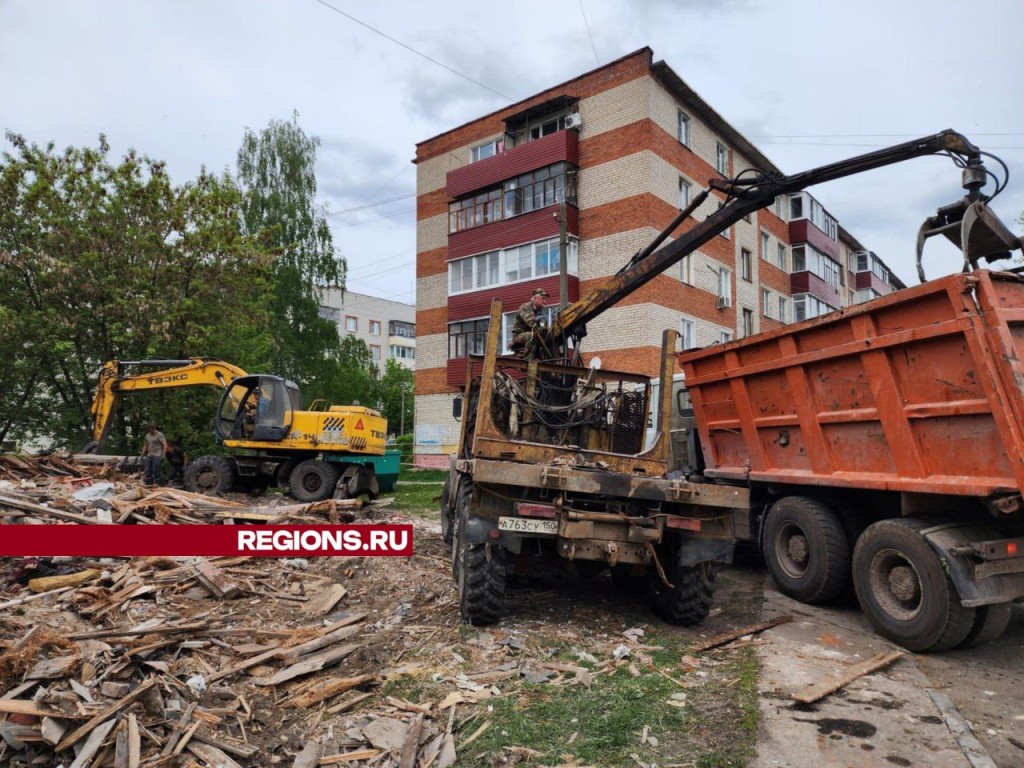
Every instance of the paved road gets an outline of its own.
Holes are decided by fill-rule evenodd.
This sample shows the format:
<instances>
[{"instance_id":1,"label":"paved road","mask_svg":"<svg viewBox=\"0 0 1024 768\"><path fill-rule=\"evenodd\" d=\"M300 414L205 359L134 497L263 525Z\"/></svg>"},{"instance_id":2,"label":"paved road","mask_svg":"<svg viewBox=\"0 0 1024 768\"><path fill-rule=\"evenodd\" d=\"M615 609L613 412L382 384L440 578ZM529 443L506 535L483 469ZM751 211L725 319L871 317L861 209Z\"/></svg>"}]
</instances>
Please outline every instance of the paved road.
<instances>
[{"instance_id":1,"label":"paved road","mask_svg":"<svg viewBox=\"0 0 1024 768\"><path fill-rule=\"evenodd\" d=\"M788 694L849 665L895 647L874 633L855 605L821 608L795 602L778 593L763 571L755 569L733 571L743 579L762 580L765 600L762 611L765 619L790 613L796 620L763 633L759 652L762 670L760 686L763 723L754 768L821 766L926 766L940 768L1024 766L1024 606L1017 607L1007 633L997 642L973 650L921 655L907 654L888 669L863 677L812 706L795 705Z\"/></svg>"}]
</instances>

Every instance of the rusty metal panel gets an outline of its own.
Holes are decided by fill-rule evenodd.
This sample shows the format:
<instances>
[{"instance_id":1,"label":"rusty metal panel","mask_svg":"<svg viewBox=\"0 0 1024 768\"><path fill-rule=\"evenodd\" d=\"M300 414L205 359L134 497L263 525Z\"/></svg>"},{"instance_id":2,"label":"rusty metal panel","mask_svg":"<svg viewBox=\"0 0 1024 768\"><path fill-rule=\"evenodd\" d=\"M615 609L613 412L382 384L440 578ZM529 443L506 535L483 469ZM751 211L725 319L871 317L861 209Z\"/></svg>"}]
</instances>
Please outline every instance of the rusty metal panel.
<instances>
[{"instance_id":1,"label":"rusty metal panel","mask_svg":"<svg viewBox=\"0 0 1024 768\"><path fill-rule=\"evenodd\" d=\"M968 275L954 275L829 315L714 348L686 352L680 355L706 456L709 477L965 495L985 495L1018 491L1024 484L1024 284L1018 276L981 271Z\"/></svg>"}]
</instances>

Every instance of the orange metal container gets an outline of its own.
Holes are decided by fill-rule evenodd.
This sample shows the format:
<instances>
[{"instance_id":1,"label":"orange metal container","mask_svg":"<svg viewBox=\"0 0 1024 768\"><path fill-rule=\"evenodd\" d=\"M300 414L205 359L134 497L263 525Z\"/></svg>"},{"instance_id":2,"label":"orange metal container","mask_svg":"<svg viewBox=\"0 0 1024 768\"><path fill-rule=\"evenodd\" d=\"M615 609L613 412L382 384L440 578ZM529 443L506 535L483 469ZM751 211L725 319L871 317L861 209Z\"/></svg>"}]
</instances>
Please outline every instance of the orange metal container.
<instances>
[{"instance_id":1,"label":"orange metal container","mask_svg":"<svg viewBox=\"0 0 1024 768\"><path fill-rule=\"evenodd\" d=\"M979 496L1020 492L1024 484L1024 362L1024 279L1013 273L981 271L939 279L845 310L738 341L681 354L680 359L692 400L709 477L751 481Z\"/></svg>"}]
</instances>

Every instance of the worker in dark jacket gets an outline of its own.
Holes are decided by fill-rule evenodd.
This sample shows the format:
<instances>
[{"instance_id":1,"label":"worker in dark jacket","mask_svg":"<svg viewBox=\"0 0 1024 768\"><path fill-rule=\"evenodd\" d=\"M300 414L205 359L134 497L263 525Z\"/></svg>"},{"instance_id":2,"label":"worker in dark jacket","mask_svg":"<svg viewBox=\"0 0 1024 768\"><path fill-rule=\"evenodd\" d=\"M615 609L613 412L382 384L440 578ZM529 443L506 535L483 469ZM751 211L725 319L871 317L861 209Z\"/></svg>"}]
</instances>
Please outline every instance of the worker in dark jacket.
<instances>
[{"instance_id":1,"label":"worker in dark jacket","mask_svg":"<svg viewBox=\"0 0 1024 768\"><path fill-rule=\"evenodd\" d=\"M179 437L178 439L168 444L168 449L166 453L166 457L170 466L170 474L167 483L172 484L176 481L184 483L184 469L188 462L188 458L182 447L184 441Z\"/></svg>"},{"instance_id":2,"label":"worker in dark jacket","mask_svg":"<svg viewBox=\"0 0 1024 768\"><path fill-rule=\"evenodd\" d=\"M545 315L543 311L549 294L542 288L534 288L530 300L522 305L518 310L515 316L512 328L513 337L511 347L516 356L525 359L530 359L537 356L538 346L543 344L545 328Z\"/></svg>"}]
</instances>

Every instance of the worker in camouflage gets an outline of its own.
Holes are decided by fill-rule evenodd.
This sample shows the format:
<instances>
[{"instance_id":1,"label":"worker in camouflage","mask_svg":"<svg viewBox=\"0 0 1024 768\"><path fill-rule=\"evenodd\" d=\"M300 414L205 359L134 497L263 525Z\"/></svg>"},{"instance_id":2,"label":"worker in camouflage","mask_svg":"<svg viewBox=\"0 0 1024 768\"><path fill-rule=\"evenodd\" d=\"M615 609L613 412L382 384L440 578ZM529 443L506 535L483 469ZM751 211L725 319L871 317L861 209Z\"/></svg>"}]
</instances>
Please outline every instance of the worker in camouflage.
<instances>
[{"instance_id":1,"label":"worker in camouflage","mask_svg":"<svg viewBox=\"0 0 1024 768\"><path fill-rule=\"evenodd\" d=\"M516 313L512 328L513 339L510 347L517 357L524 359L530 359L537 356L538 346L543 344L545 328L545 316L543 312L549 294L542 288L534 288L530 300L522 305Z\"/></svg>"}]
</instances>

